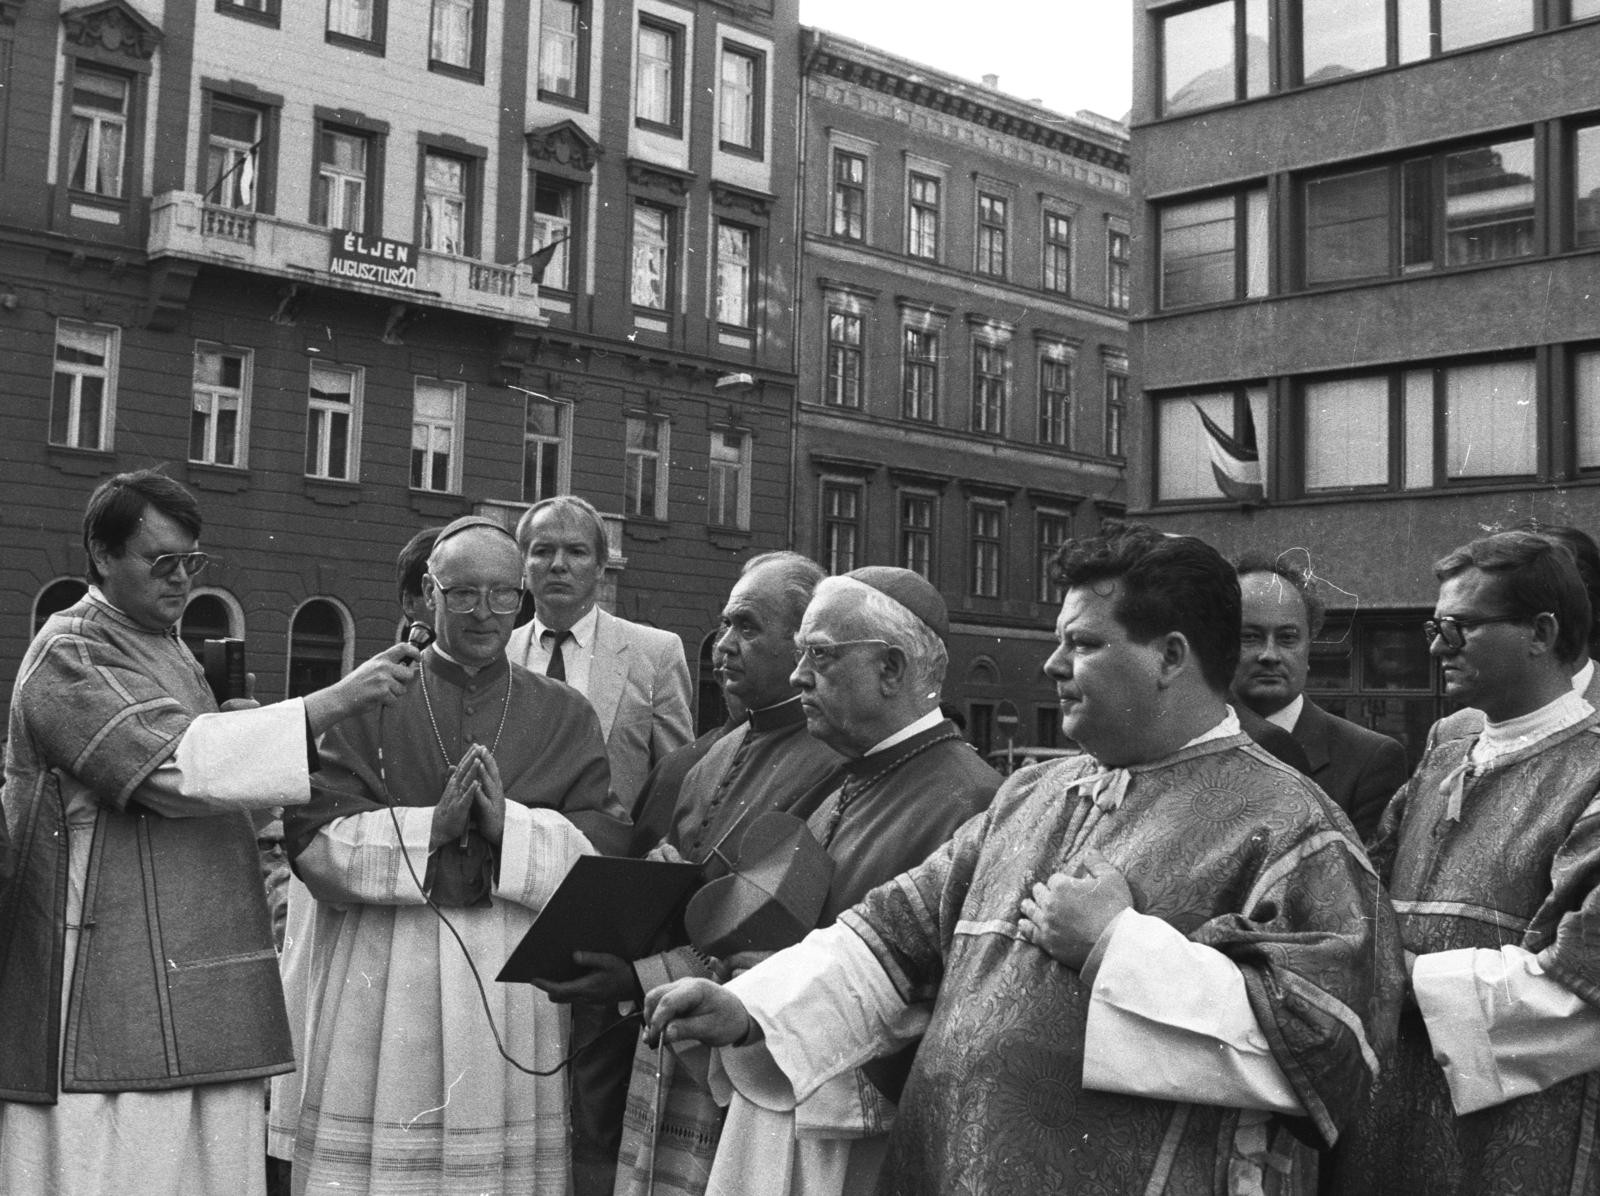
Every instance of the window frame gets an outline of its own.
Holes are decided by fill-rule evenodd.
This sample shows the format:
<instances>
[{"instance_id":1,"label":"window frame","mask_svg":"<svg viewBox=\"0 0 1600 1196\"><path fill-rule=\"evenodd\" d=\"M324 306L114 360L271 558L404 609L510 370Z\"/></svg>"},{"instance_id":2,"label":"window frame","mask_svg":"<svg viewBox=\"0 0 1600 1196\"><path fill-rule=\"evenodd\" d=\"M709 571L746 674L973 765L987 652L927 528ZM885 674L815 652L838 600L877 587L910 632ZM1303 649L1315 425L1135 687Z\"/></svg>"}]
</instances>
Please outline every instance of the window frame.
<instances>
[{"instance_id":1,"label":"window frame","mask_svg":"<svg viewBox=\"0 0 1600 1196\"><path fill-rule=\"evenodd\" d=\"M1041 212L1040 238L1041 252L1041 289L1050 294L1071 298L1074 293L1076 259L1075 238L1077 221L1074 215L1047 205ZM1065 225L1065 237L1052 236L1052 222L1059 222ZM1065 255L1064 270L1056 259L1057 255ZM1053 277L1059 285L1052 285Z\"/></svg>"},{"instance_id":2,"label":"window frame","mask_svg":"<svg viewBox=\"0 0 1600 1196\"><path fill-rule=\"evenodd\" d=\"M869 155L856 149L835 145L830 148L830 177L829 235L838 239L861 244L869 243L868 219L869 209L868 198L871 180L871 161ZM848 159L860 162L862 179L859 183L852 180L840 181L839 170L841 159ZM851 235L850 228L848 196L858 197L860 230L859 235ZM840 231L841 215L845 216L844 231Z\"/></svg>"},{"instance_id":3,"label":"window frame","mask_svg":"<svg viewBox=\"0 0 1600 1196\"><path fill-rule=\"evenodd\" d=\"M753 467L753 435L748 429L723 425L709 427L707 469L706 515L708 527L716 530L744 532L750 530L750 509L751 475ZM739 446L739 458L734 522L728 523L714 517L713 498L717 491L712 482L712 476L720 471L723 475L720 493L726 501L728 463L717 461L714 437L722 437L724 449L730 437L737 437Z\"/></svg>"},{"instance_id":4,"label":"window frame","mask_svg":"<svg viewBox=\"0 0 1600 1196\"><path fill-rule=\"evenodd\" d=\"M1157 110L1162 118L1185 116L1273 94L1278 91L1275 46L1281 37L1271 1L1263 3L1267 18L1267 36L1266 61L1268 76L1264 90L1251 94L1249 81L1248 6L1263 0L1202 0L1159 13L1152 43L1159 66L1156 81ZM1225 4L1233 5L1233 94L1230 98L1173 110L1170 106L1167 83L1166 20L1211 7L1220 7Z\"/></svg>"},{"instance_id":5,"label":"window frame","mask_svg":"<svg viewBox=\"0 0 1600 1196\"><path fill-rule=\"evenodd\" d=\"M917 259L939 263L943 253L943 219L945 180L942 175L910 167L907 170L906 195L907 222L905 250L907 255ZM918 215L932 219L931 252L924 252L918 245L919 236L926 237L926 230L919 229ZM933 184L934 192L933 202L917 198L917 183Z\"/></svg>"},{"instance_id":6,"label":"window frame","mask_svg":"<svg viewBox=\"0 0 1600 1196\"><path fill-rule=\"evenodd\" d=\"M572 401L530 391L524 391L524 417L522 423L522 448L519 492L524 503L532 504L547 498L571 493L571 460L573 441L573 420L575 405ZM539 493L530 496L528 489L529 447L533 444L555 446L555 480L548 494L544 492L545 469L544 452L538 454ZM556 415L558 430L555 435L528 431L528 411L535 402L550 405Z\"/></svg>"},{"instance_id":7,"label":"window frame","mask_svg":"<svg viewBox=\"0 0 1600 1196\"><path fill-rule=\"evenodd\" d=\"M307 415L306 438L307 458L311 457L313 411L336 413L339 408L329 405L329 400L321 400L311 394L311 381L320 369L348 374L351 379L349 415L345 449L345 474L337 477L327 470L327 462L331 454L331 436L319 434L318 441L317 463L321 469L317 472L305 470L304 477L319 482L356 483L360 481L361 441L365 371L365 367L312 359L308 361L306 404ZM330 418L324 427L332 427Z\"/></svg>"},{"instance_id":8,"label":"window frame","mask_svg":"<svg viewBox=\"0 0 1600 1196\"><path fill-rule=\"evenodd\" d=\"M900 567L918 573L937 587L938 567L939 496L935 491L904 488L897 493L897 526L896 561ZM924 539L926 571L919 570L912 564L911 541L913 537ZM912 503L926 504L928 519L926 525L915 524L909 517L908 510Z\"/></svg>"},{"instance_id":9,"label":"window frame","mask_svg":"<svg viewBox=\"0 0 1600 1196\"><path fill-rule=\"evenodd\" d=\"M137 180L132 177L134 166L134 140L140 134L135 122L137 76L91 60L78 60L67 80L62 124L68 150L62 160L62 175L68 191L73 197L93 203L125 205L131 203L130 188L137 189ZM73 128L80 116L73 97L85 75L113 81L122 88L122 108L116 121L91 110L82 117L91 123L84 142L85 184L89 184L91 168L98 183L100 162L99 147L103 128L113 126L121 130L116 192L110 192L87 186L79 187L73 181L74 172L71 150L74 141Z\"/></svg>"},{"instance_id":10,"label":"window frame","mask_svg":"<svg viewBox=\"0 0 1600 1196\"><path fill-rule=\"evenodd\" d=\"M642 413L626 413L624 419L623 515L626 519L669 522L671 451L670 447L671 421L668 416ZM654 512L646 514L637 500L643 493L643 469L635 471L634 458L649 458L655 461L655 480L651 494ZM656 448L635 447L632 443L632 429L636 426L654 425L657 435Z\"/></svg>"},{"instance_id":11,"label":"window frame","mask_svg":"<svg viewBox=\"0 0 1600 1196\"><path fill-rule=\"evenodd\" d=\"M327 44L333 45L380 57L386 57L387 12L387 0L372 0L372 36L366 38L336 30L332 26L332 7L341 0L327 0L324 17L324 39Z\"/></svg>"},{"instance_id":12,"label":"window frame","mask_svg":"<svg viewBox=\"0 0 1600 1196\"><path fill-rule=\"evenodd\" d=\"M935 424L939 423L940 376L942 372L941 345L944 329L906 322L901 325L901 357L902 389L901 418L919 423ZM926 413L920 411L922 391L918 381L925 377L929 380ZM931 344L931 353L914 354L913 349L922 347L921 337Z\"/></svg>"},{"instance_id":13,"label":"window frame","mask_svg":"<svg viewBox=\"0 0 1600 1196\"><path fill-rule=\"evenodd\" d=\"M441 494L461 494L464 469L464 442L467 387L463 381L416 375L413 378L412 441L408 480L412 491ZM434 429L445 425L437 421L421 419L417 410L418 393L424 385L450 391L452 408L448 426L450 437L445 486L441 488L430 484L430 457L437 454L431 439L426 449L419 483L416 454L418 450L415 443L418 425Z\"/></svg>"},{"instance_id":14,"label":"window frame","mask_svg":"<svg viewBox=\"0 0 1600 1196\"><path fill-rule=\"evenodd\" d=\"M661 18L653 13L641 10L637 15L634 38L634 65L632 87L632 110L634 127L674 138L683 138L684 60L686 27ZM641 33L646 27L669 38L668 120L663 122L641 115L639 111L642 89L640 84L643 61Z\"/></svg>"},{"instance_id":15,"label":"window frame","mask_svg":"<svg viewBox=\"0 0 1600 1196\"><path fill-rule=\"evenodd\" d=\"M539 101L587 112L589 105L589 61L592 51L592 27L591 0L553 0L557 2L571 5L576 13L574 94L568 95L545 87L544 56L545 35L544 4L549 0L540 0L538 55L536 71L536 96Z\"/></svg>"},{"instance_id":16,"label":"window frame","mask_svg":"<svg viewBox=\"0 0 1600 1196\"><path fill-rule=\"evenodd\" d=\"M975 434L1005 438L1009 414L1011 369L1009 345L974 336L971 346L972 370L972 387L969 431ZM998 373L983 367L992 354L998 354L1000 366ZM996 386L999 394L990 402L990 392ZM993 416L993 426L989 426L991 411Z\"/></svg>"},{"instance_id":17,"label":"window frame","mask_svg":"<svg viewBox=\"0 0 1600 1196\"><path fill-rule=\"evenodd\" d=\"M214 12L274 28L279 28L281 24L281 0L261 0L261 8L255 8L238 0L214 0Z\"/></svg>"},{"instance_id":18,"label":"window frame","mask_svg":"<svg viewBox=\"0 0 1600 1196\"><path fill-rule=\"evenodd\" d=\"M487 151L456 144L456 139L418 134L417 187L414 207L415 217L414 242L419 250L455 257L477 258L481 255L482 182ZM427 161L431 156L452 161L460 165L463 171L461 250L456 253L428 245L426 241L428 188L427 179Z\"/></svg>"},{"instance_id":19,"label":"window frame","mask_svg":"<svg viewBox=\"0 0 1600 1196\"><path fill-rule=\"evenodd\" d=\"M718 50L717 101L717 143L721 152L760 161L765 159L765 128L766 52L758 47L732 40L720 40ZM749 101L750 143L746 145L726 139L724 126L725 84L722 69L724 61L730 55L744 59L751 63L751 93Z\"/></svg>"},{"instance_id":20,"label":"window frame","mask_svg":"<svg viewBox=\"0 0 1600 1196\"><path fill-rule=\"evenodd\" d=\"M759 253L760 231L755 225L713 216L714 251L713 258L714 291L712 298L713 315L721 327L746 332L754 332L759 304L758 289L762 275ZM723 300L724 261L722 232L724 228L744 234L746 248L743 287L744 292L742 320L724 319Z\"/></svg>"},{"instance_id":21,"label":"window frame","mask_svg":"<svg viewBox=\"0 0 1600 1196\"><path fill-rule=\"evenodd\" d=\"M530 171L526 252L530 255L550 243L542 240L537 246L533 240L536 222L562 219L539 213L536 208L539 189L544 188L565 193L570 214L566 217L566 247L557 255L562 257L565 267L565 286L560 286L541 280L540 291L550 290L563 295L575 295L583 288L578 284L584 277L584 241L586 184L564 175L535 169ZM548 267L544 278L550 277Z\"/></svg>"},{"instance_id":22,"label":"window frame","mask_svg":"<svg viewBox=\"0 0 1600 1196\"><path fill-rule=\"evenodd\" d=\"M1010 239L1009 235L1012 197L998 189L984 190L980 186L974 199L974 273L1002 280L1009 278L1010 260ZM986 219L984 206L987 199L991 213L997 203L1001 208L1000 220ZM996 237L999 243L999 268L995 269L995 242Z\"/></svg>"},{"instance_id":23,"label":"window frame","mask_svg":"<svg viewBox=\"0 0 1600 1196\"><path fill-rule=\"evenodd\" d=\"M630 301L634 311L655 314L673 313L678 310L677 302L679 283L678 246L681 239L682 211L675 206L635 195L632 199L630 228L629 255ZM662 282L662 305L658 307L640 302L637 296L638 232L637 213L641 207L661 214L664 219L664 232Z\"/></svg>"},{"instance_id":24,"label":"window frame","mask_svg":"<svg viewBox=\"0 0 1600 1196\"><path fill-rule=\"evenodd\" d=\"M319 113L315 126L311 168L308 223L332 231L341 226L331 223L331 212L324 212L325 222L318 222L319 185L324 164L323 139L325 134L355 137L365 141L367 147L363 202L363 229L355 230L369 237L382 237L383 191L387 126L373 122L332 119Z\"/></svg>"},{"instance_id":25,"label":"window frame","mask_svg":"<svg viewBox=\"0 0 1600 1196\"><path fill-rule=\"evenodd\" d=\"M1104 457L1126 460L1126 421L1128 402L1129 376L1124 362L1120 369L1108 363L1103 370L1104 432Z\"/></svg>"},{"instance_id":26,"label":"window frame","mask_svg":"<svg viewBox=\"0 0 1600 1196\"><path fill-rule=\"evenodd\" d=\"M1273 216L1268 186L1260 184L1177 197L1155 206L1157 245L1156 272L1158 311L1189 311L1269 297L1273 294L1271 261ZM1167 249L1168 231L1163 223L1166 213L1182 207L1192 207L1229 198L1233 201L1234 242L1231 250L1233 262L1233 286L1231 296L1224 298L1206 298L1179 304L1168 303L1167 294ZM1266 224L1262 244L1257 249L1263 256L1264 288L1258 293L1251 293L1252 240L1250 236L1252 195L1262 195L1265 208Z\"/></svg>"},{"instance_id":27,"label":"window frame","mask_svg":"<svg viewBox=\"0 0 1600 1196\"><path fill-rule=\"evenodd\" d=\"M1075 442L1076 422L1076 363L1070 352L1045 347L1040 350L1037 360L1038 378L1038 442L1042 445L1071 450ZM1065 386L1050 386L1053 373L1058 369L1065 373ZM1055 411L1057 398L1061 409L1058 420Z\"/></svg>"},{"instance_id":28,"label":"window frame","mask_svg":"<svg viewBox=\"0 0 1600 1196\"><path fill-rule=\"evenodd\" d=\"M221 207L246 215L273 215L275 211L278 154L283 96L260 91L246 84L203 78L200 86L202 91L197 179L202 185L209 174L211 142L214 131L214 106L219 103L238 109L248 109L258 117L258 147L256 155L254 205L249 208L234 208L229 205L221 205L209 199L210 189L202 186L202 201L206 206Z\"/></svg>"},{"instance_id":29,"label":"window frame","mask_svg":"<svg viewBox=\"0 0 1600 1196\"><path fill-rule=\"evenodd\" d=\"M862 410L866 388L865 317L861 311L853 311L834 302L824 306L824 357L822 405L847 410ZM839 340L834 337L834 322L835 318L855 327L855 341ZM854 359L853 390L851 395L844 395L844 385L848 380L849 370L835 371L835 361L848 362ZM835 382L839 382L838 401L834 399Z\"/></svg>"},{"instance_id":30,"label":"window frame","mask_svg":"<svg viewBox=\"0 0 1600 1196\"><path fill-rule=\"evenodd\" d=\"M46 428L47 442L51 447L89 452L110 453L115 451L116 405L121 328L117 326L57 317L52 344L51 401L49 421ZM82 402L82 383L73 383L66 422L68 438L58 441L53 438L56 419L57 379L63 375L74 378L97 377L103 380L100 402L99 433L93 446L81 444ZM103 363L97 366L76 362L62 362L59 357L63 329L70 328L105 335L106 352ZM75 368L62 369L63 365Z\"/></svg>"},{"instance_id":31,"label":"window frame","mask_svg":"<svg viewBox=\"0 0 1600 1196\"><path fill-rule=\"evenodd\" d=\"M1548 6L1537 1L1528 5L1532 17L1529 28L1489 39L1443 48L1444 8L1451 0L1438 0L1423 4L1427 21L1427 51L1421 55L1404 56L1398 0L1384 0L1384 61L1377 65L1307 82L1305 74L1305 27L1302 0L1297 0L1287 9L1292 34L1285 58L1291 73L1291 88L1312 87L1401 67L1537 34L1551 28L1588 21L1595 18L1573 18L1567 0Z\"/></svg>"},{"instance_id":32,"label":"window frame","mask_svg":"<svg viewBox=\"0 0 1600 1196\"><path fill-rule=\"evenodd\" d=\"M1049 568L1061 546L1073 538L1074 517L1071 511L1058 507L1039 506L1034 510L1036 575L1034 590L1034 600L1037 605L1058 606L1064 601L1065 588L1050 581ZM1059 540L1051 541L1046 533L1051 524L1059 524L1064 534Z\"/></svg>"},{"instance_id":33,"label":"window frame","mask_svg":"<svg viewBox=\"0 0 1600 1196\"><path fill-rule=\"evenodd\" d=\"M818 562L831 576L843 575L863 566L865 555L865 520L866 492L864 484L858 480L824 475L819 481L819 527ZM829 500L835 496L849 496L853 501L853 512L848 515L832 513ZM849 531L850 545L850 558L847 562L840 559L839 540L835 532Z\"/></svg>"},{"instance_id":34,"label":"window frame","mask_svg":"<svg viewBox=\"0 0 1600 1196\"><path fill-rule=\"evenodd\" d=\"M969 565L966 590L970 597L997 601L1004 600L1006 591L1006 557L1007 505L1002 501L973 498L969 500L968 533L968 547ZM983 586L984 576L990 571L983 561L985 546L992 546L994 553L993 572L994 586L993 592L987 592ZM980 514L993 514L999 526L993 535L984 534L979 525Z\"/></svg>"},{"instance_id":35,"label":"window frame","mask_svg":"<svg viewBox=\"0 0 1600 1196\"><path fill-rule=\"evenodd\" d=\"M427 68L430 72L481 85L484 81L484 61L486 52L487 0L430 0L430 12ZM441 3L470 6L467 26L470 43L465 66L435 57L437 23Z\"/></svg>"},{"instance_id":36,"label":"window frame","mask_svg":"<svg viewBox=\"0 0 1600 1196\"><path fill-rule=\"evenodd\" d=\"M1149 423L1150 472L1153 500L1155 505L1237 505L1218 488L1201 496L1182 496L1166 497L1162 495L1161 426L1160 405L1167 402L1188 403L1210 397L1225 397L1230 401L1232 417L1229 428L1223 429L1230 435L1238 434L1241 412L1249 408L1251 390L1265 391L1267 412L1269 419L1274 400L1274 391L1270 383L1258 381L1175 390L1146 396L1150 416ZM1268 439L1267 429L1257 427L1258 450L1262 459L1264 480L1267 473L1267 453L1259 447ZM1115 374L1115 370L1107 370L1108 377ZM1195 434L1204 436L1201 429ZM1297 456L1295 468L1299 468Z\"/></svg>"},{"instance_id":37,"label":"window frame","mask_svg":"<svg viewBox=\"0 0 1600 1196\"><path fill-rule=\"evenodd\" d=\"M1106 256L1107 271L1106 280L1106 306L1113 311L1131 312L1132 287L1131 258L1131 230L1108 220L1107 227ZM1118 249L1119 240L1124 249L1119 256Z\"/></svg>"},{"instance_id":38,"label":"window frame","mask_svg":"<svg viewBox=\"0 0 1600 1196\"><path fill-rule=\"evenodd\" d=\"M254 350L201 339L194 342L194 362L197 374L201 351L214 351L220 356L240 357L240 384L238 388L232 462L217 461L216 445L217 409L214 402L209 415L209 429L207 435L209 455L198 457L193 455L193 420L202 384L192 374L191 383L191 426L188 462L218 468L247 469ZM221 386L208 387L213 400L220 397Z\"/></svg>"}]
</instances>

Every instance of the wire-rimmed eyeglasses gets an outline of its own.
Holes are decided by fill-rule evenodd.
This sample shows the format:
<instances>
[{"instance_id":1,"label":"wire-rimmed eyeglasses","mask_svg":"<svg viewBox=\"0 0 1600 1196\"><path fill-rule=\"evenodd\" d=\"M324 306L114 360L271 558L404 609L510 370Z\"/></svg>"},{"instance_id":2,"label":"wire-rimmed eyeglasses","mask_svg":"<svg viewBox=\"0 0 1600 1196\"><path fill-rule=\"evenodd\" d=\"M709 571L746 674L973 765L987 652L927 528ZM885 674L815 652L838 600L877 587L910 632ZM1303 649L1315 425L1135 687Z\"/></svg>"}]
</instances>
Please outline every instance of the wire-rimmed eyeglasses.
<instances>
[{"instance_id":1,"label":"wire-rimmed eyeglasses","mask_svg":"<svg viewBox=\"0 0 1600 1196\"><path fill-rule=\"evenodd\" d=\"M481 600L486 600L490 613L497 615L515 614L521 607L523 591L521 587L489 587L445 586L440 583L439 588L443 596L445 609L452 614L468 614L477 610Z\"/></svg>"},{"instance_id":2,"label":"wire-rimmed eyeglasses","mask_svg":"<svg viewBox=\"0 0 1600 1196\"><path fill-rule=\"evenodd\" d=\"M797 667L808 664L815 669L825 669L838 661L841 657L843 649L855 646L874 644L887 647L894 646L883 639L860 639L851 641L815 641L804 644L796 644L794 648L794 657Z\"/></svg>"},{"instance_id":3,"label":"wire-rimmed eyeglasses","mask_svg":"<svg viewBox=\"0 0 1600 1196\"><path fill-rule=\"evenodd\" d=\"M128 548L127 553L148 565L151 577L159 579L165 579L171 576L181 567L189 578L193 578L206 569L211 559L208 553L202 551L162 554L153 559L146 557Z\"/></svg>"}]
</instances>

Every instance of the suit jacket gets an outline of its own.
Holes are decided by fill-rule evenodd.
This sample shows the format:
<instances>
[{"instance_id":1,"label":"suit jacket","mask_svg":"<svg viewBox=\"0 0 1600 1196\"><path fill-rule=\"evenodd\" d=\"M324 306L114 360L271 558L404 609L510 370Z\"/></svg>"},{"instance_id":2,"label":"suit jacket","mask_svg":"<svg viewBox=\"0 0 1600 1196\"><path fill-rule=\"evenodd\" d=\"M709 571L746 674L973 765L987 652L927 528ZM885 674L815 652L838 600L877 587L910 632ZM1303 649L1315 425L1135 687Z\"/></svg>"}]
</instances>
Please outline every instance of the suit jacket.
<instances>
[{"instance_id":1,"label":"suit jacket","mask_svg":"<svg viewBox=\"0 0 1600 1196\"><path fill-rule=\"evenodd\" d=\"M587 697L600 721L611 771L612 790L625 809L632 809L652 768L671 752L693 739L689 700L690 680L682 641L676 634L619 619L601 608L597 615ZM531 668L533 622L513 631L506 653L513 662Z\"/></svg>"},{"instance_id":2,"label":"suit jacket","mask_svg":"<svg viewBox=\"0 0 1600 1196\"><path fill-rule=\"evenodd\" d=\"M1304 749L1311 767L1310 776L1347 815L1364 843L1369 842L1390 799L1409 780L1410 768L1404 748L1397 740L1326 712L1306 698L1292 734Z\"/></svg>"}]
</instances>

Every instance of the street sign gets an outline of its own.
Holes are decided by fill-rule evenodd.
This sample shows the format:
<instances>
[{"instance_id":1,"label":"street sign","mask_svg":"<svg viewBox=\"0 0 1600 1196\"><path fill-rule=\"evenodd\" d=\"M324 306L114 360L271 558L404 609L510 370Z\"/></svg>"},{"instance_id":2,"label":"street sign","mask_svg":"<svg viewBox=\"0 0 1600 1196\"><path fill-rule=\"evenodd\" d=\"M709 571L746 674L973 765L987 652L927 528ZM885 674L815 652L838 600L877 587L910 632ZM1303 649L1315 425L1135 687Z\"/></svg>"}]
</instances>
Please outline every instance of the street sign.
<instances>
[{"instance_id":1,"label":"street sign","mask_svg":"<svg viewBox=\"0 0 1600 1196\"><path fill-rule=\"evenodd\" d=\"M1017 707L1011 701L1002 701L997 707L995 719L997 727L1007 739L1014 739L1020 719Z\"/></svg>"}]
</instances>

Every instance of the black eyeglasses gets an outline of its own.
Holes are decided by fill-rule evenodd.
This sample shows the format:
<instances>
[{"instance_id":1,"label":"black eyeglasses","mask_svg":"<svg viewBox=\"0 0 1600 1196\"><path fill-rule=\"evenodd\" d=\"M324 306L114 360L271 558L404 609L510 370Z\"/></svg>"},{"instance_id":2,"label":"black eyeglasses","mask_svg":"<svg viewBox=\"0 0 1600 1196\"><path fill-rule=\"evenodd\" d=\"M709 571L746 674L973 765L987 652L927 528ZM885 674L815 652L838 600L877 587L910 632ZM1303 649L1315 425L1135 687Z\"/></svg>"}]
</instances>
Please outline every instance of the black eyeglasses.
<instances>
[{"instance_id":1,"label":"black eyeglasses","mask_svg":"<svg viewBox=\"0 0 1600 1196\"><path fill-rule=\"evenodd\" d=\"M1540 616L1512 615L1476 618L1461 618L1446 616L1423 622L1423 633L1430 648L1436 638L1442 638L1447 647L1453 650L1461 650L1465 645L1465 632L1474 627L1499 623L1529 622Z\"/></svg>"},{"instance_id":2,"label":"black eyeglasses","mask_svg":"<svg viewBox=\"0 0 1600 1196\"><path fill-rule=\"evenodd\" d=\"M152 578L165 579L171 576L181 567L187 576L193 578L206 569L210 561L209 555L202 551L194 551L186 553L162 554L152 560L128 548L127 553L148 565Z\"/></svg>"},{"instance_id":3,"label":"black eyeglasses","mask_svg":"<svg viewBox=\"0 0 1600 1196\"><path fill-rule=\"evenodd\" d=\"M523 590L519 587L476 588L472 587L449 587L436 582L443 594L445 610L455 614L468 614L477 610L480 600L486 595L489 612L498 615L514 614L520 609Z\"/></svg>"}]
</instances>

